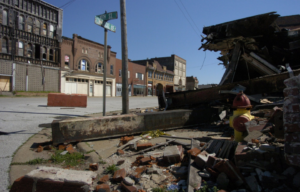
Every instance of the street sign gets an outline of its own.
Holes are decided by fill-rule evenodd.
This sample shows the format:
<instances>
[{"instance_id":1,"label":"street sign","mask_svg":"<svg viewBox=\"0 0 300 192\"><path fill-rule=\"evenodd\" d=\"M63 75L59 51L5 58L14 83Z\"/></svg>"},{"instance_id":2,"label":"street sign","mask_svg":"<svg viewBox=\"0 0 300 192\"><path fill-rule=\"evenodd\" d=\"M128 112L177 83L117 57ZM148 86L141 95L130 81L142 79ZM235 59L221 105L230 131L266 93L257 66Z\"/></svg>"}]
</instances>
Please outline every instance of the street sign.
<instances>
[{"instance_id":1,"label":"street sign","mask_svg":"<svg viewBox=\"0 0 300 192\"><path fill-rule=\"evenodd\" d=\"M109 20L113 19L117 19L118 17L118 16L117 12L109 12L111 13L100 14L102 15L97 15L97 16L106 21Z\"/></svg>"},{"instance_id":2,"label":"street sign","mask_svg":"<svg viewBox=\"0 0 300 192\"><path fill-rule=\"evenodd\" d=\"M113 25L107 22L104 23L100 26L104 27L104 28L109 30L113 32L116 32L116 26Z\"/></svg>"},{"instance_id":3,"label":"street sign","mask_svg":"<svg viewBox=\"0 0 300 192\"><path fill-rule=\"evenodd\" d=\"M99 18L101 17L95 16L95 24L99 25L100 27L103 23L103 19Z\"/></svg>"}]
</instances>

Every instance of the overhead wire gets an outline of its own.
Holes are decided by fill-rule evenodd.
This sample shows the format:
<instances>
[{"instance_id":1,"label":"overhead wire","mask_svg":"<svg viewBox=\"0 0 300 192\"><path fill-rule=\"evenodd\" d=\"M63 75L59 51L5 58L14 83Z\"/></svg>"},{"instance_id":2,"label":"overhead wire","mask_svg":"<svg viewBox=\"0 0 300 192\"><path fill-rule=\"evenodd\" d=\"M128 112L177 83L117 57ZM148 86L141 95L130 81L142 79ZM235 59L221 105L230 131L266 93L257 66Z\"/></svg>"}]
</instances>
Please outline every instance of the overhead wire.
<instances>
[{"instance_id":1,"label":"overhead wire","mask_svg":"<svg viewBox=\"0 0 300 192\"><path fill-rule=\"evenodd\" d=\"M180 7L176 0L174 0L176 4L184 16L186 20L187 20L194 31L199 38L200 36L193 26L184 13Z\"/></svg>"},{"instance_id":2,"label":"overhead wire","mask_svg":"<svg viewBox=\"0 0 300 192\"><path fill-rule=\"evenodd\" d=\"M202 32L201 31L198 27L189 13L189 12L184 5L181 0L179 0L186 12L196 27L200 33L201 35Z\"/></svg>"},{"instance_id":3,"label":"overhead wire","mask_svg":"<svg viewBox=\"0 0 300 192\"><path fill-rule=\"evenodd\" d=\"M69 1L60 7L58 8L64 8L62 7L68 8L66 7L77 0L71 0Z\"/></svg>"}]
</instances>

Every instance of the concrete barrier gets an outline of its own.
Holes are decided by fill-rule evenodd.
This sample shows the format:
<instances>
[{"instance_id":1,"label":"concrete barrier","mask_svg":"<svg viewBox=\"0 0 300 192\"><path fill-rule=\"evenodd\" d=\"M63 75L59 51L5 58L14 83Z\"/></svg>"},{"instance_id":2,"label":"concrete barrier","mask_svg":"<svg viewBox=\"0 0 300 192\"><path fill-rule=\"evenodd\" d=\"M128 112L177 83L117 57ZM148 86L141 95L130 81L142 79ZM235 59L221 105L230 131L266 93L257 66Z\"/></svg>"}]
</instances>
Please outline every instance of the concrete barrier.
<instances>
[{"instance_id":1,"label":"concrete barrier","mask_svg":"<svg viewBox=\"0 0 300 192\"><path fill-rule=\"evenodd\" d=\"M180 110L160 112L146 113L112 116L98 117L84 118L68 119L70 120L53 121L52 126L52 134L53 144L56 145L60 143L80 141L90 139L105 138L122 136L127 135L131 135L153 130L164 130L196 126L200 123L207 122L211 118L206 116L210 115L207 109L201 109L199 110Z\"/></svg>"},{"instance_id":2,"label":"concrete barrier","mask_svg":"<svg viewBox=\"0 0 300 192\"><path fill-rule=\"evenodd\" d=\"M73 94L55 93L49 93L48 96L47 106L56 107L87 107L87 95L85 94Z\"/></svg>"}]
</instances>

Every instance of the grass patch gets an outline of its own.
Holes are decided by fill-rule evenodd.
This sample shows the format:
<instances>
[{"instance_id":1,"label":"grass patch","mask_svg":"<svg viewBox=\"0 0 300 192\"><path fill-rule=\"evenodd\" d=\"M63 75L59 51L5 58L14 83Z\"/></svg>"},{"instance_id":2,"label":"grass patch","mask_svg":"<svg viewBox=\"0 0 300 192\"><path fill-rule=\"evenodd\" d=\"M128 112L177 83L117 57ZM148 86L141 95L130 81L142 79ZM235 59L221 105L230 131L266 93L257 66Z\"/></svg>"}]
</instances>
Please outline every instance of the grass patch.
<instances>
[{"instance_id":1,"label":"grass patch","mask_svg":"<svg viewBox=\"0 0 300 192\"><path fill-rule=\"evenodd\" d=\"M106 164L106 160L105 162L100 156L99 158L99 164Z\"/></svg>"},{"instance_id":2,"label":"grass patch","mask_svg":"<svg viewBox=\"0 0 300 192\"><path fill-rule=\"evenodd\" d=\"M96 150L89 150L91 151L87 151L86 154L88 154L94 152Z\"/></svg>"},{"instance_id":3,"label":"grass patch","mask_svg":"<svg viewBox=\"0 0 300 192\"><path fill-rule=\"evenodd\" d=\"M76 166L82 163L83 163L84 159L84 155L80 153L76 152L75 152L71 154L68 153L64 155L59 154L63 152L62 150L56 150L54 155L52 155L50 159L53 163L58 164L60 163L64 163L65 166Z\"/></svg>"},{"instance_id":4,"label":"grass patch","mask_svg":"<svg viewBox=\"0 0 300 192\"><path fill-rule=\"evenodd\" d=\"M47 161L42 158L37 158L26 162L16 162L9 164L12 165L32 165L41 164Z\"/></svg>"},{"instance_id":5,"label":"grass patch","mask_svg":"<svg viewBox=\"0 0 300 192\"><path fill-rule=\"evenodd\" d=\"M60 92L48 91L15 91L15 93L23 93L21 92L30 93L58 93Z\"/></svg>"},{"instance_id":6,"label":"grass patch","mask_svg":"<svg viewBox=\"0 0 300 192\"><path fill-rule=\"evenodd\" d=\"M105 171L106 175L107 174L109 173L114 174L115 171L120 170L118 169L120 168L115 165L111 165L107 167Z\"/></svg>"}]
</instances>

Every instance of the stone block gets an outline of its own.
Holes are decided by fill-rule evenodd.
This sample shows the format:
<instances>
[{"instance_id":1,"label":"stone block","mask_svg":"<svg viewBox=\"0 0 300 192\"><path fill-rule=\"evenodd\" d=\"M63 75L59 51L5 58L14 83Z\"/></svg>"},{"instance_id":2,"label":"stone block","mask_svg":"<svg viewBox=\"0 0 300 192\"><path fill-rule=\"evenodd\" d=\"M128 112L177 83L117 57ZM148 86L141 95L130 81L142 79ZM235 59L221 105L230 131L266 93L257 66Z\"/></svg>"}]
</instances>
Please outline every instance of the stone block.
<instances>
[{"instance_id":1,"label":"stone block","mask_svg":"<svg viewBox=\"0 0 300 192\"><path fill-rule=\"evenodd\" d=\"M49 93L48 96L47 106L56 107L87 107L87 95L85 94L73 94L55 93Z\"/></svg>"},{"instance_id":2,"label":"stone block","mask_svg":"<svg viewBox=\"0 0 300 192\"><path fill-rule=\"evenodd\" d=\"M183 149L181 145L177 145L179 146L167 146L164 150L163 155L163 159L166 163L173 164L180 162L183 158Z\"/></svg>"},{"instance_id":3,"label":"stone block","mask_svg":"<svg viewBox=\"0 0 300 192\"><path fill-rule=\"evenodd\" d=\"M126 172L124 168L116 171L115 172L113 176L113 180L117 182L123 181L123 180L126 176Z\"/></svg>"},{"instance_id":4,"label":"stone block","mask_svg":"<svg viewBox=\"0 0 300 192\"><path fill-rule=\"evenodd\" d=\"M97 191L101 190L101 192L110 192L111 190L110 191L110 186L107 184L100 184L102 185L97 185L96 187L96 191L99 192Z\"/></svg>"},{"instance_id":5,"label":"stone block","mask_svg":"<svg viewBox=\"0 0 300 192\"><path fill-rule=\"evenodd\" d=\"M123 183L129 186L133 186L131 185L135 184L135 181L129 177L125 177L123 181Z\"/></svg>"},{"instance_id":6,"label":"stone block","mask_svg":"<svg viewBox=\"0 0 300 192\"><path fill-rule=\"evenodd\" d=\"M259 192L261 191L261 187L259 186L258 182L255 177L256 176L250 176L245 178L246 182L251 190L253 192Z\"/></svg>"}]
</instances>

